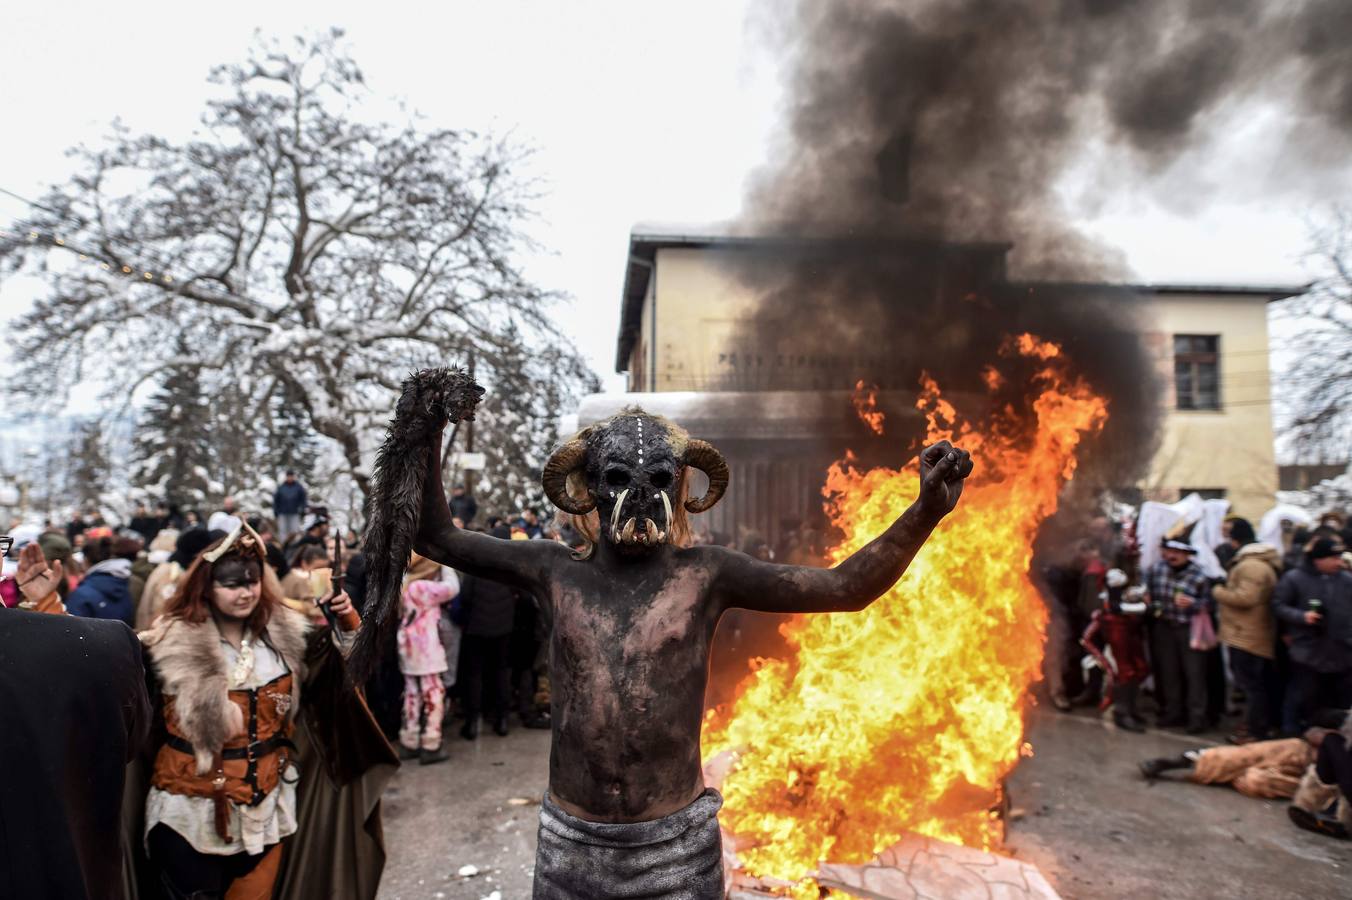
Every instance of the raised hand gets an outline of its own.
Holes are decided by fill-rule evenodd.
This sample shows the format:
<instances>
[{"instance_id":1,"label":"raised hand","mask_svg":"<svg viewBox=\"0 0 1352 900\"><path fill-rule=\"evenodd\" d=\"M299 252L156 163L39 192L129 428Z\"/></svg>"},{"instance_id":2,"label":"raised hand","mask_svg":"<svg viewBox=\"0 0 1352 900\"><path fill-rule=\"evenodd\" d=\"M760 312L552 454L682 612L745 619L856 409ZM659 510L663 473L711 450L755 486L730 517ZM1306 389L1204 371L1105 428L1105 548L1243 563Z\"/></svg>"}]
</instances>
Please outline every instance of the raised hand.
<instances>
[{"instance_id":1,"label":"raised hand","mask_svg":"<svg viewBox=\"0 0 1352 900\"><path fill-rule=\"evenodd\" d=\"M922 510L927 516L937 520L945 516L955 508L961 495L966 478L972 473L974 465L969 453L954 446L947 441L941 441L923 450L920 459L921 486L918 501Z\"/></svg>"},{"instance_id":2,"label":"raised hand","mask_svg":"<svg viewBox=\"0 0 1352 900\"><path fill-rule=\"evenodd\" d=\"M34 540L21 549L19 556L16 579L19 589L25 600L35 603L42 601L56 591L64 575L62 563L57 559L49 566L39 545Z\"/></svg>"}]
</instances>

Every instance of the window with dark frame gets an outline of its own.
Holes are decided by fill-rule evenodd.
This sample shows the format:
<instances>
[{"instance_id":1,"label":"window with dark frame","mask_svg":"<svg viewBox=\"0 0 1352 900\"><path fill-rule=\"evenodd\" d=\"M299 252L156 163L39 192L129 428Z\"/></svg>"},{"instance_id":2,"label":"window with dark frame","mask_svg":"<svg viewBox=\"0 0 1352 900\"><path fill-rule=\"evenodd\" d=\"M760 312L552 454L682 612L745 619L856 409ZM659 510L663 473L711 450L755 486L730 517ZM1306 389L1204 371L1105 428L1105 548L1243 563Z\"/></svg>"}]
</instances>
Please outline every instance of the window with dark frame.
<instances>
[{"instance_id":1,"label":"window with dark frame","mask_svg":"<svg viewBox=\"0 0 1352 900\"><path fill-rule=\"evenodd\" d=\"M1176 406L1178 410L1217 410L1221 409L1219 374L1219 335L1174 335Z\"/></svg>"}]
</instances>

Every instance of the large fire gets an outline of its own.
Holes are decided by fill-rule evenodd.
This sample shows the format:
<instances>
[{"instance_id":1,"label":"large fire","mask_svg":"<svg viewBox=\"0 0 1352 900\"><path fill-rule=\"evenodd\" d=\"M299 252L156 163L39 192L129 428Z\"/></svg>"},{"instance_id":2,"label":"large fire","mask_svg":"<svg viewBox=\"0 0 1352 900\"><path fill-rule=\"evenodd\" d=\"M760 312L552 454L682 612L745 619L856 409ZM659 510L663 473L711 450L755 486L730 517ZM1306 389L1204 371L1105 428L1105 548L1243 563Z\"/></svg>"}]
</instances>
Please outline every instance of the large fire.
<instances>
[{"instance_id":1,"label":"large fire","mask_svg":"<svg viewBox=\"0 0 1352 900\"><path fill-rule=\"evenodd\" d=\"M1028 576L1034 538L1040 524L1055 511L1059 489L1075 472L1077 446L1107 420L1106 402L1069 371L1059 347L1026 334L1008 340L1004 355L1024 357L1036 366L1029 387L1035 427L1004 406L976 427L962 419L927 376L918 406L927 416L929 442L948 438L971 452L976 466L957 510L939 526L898 584L864 612L796 617L781 628L792 652L783 660L757 660L730 707L710 711L704 733L704 757L731 751L736 762L724 782L723 826L734 836L739 860L750 874L798 882L821 862L862 863L912 832L986 849L998 848L1002 829L995 813L1003 779L1030 748L1023 742L1030 683L1039 677L1046 621L1045 607ZM876 537L916 498L919 464L859 471L849 456L829 469L825 491L832 520L847 537L830 554L836 563ZM1004 380L993 369L984 380L994 393Z\"/></svg>"}]
</instances>

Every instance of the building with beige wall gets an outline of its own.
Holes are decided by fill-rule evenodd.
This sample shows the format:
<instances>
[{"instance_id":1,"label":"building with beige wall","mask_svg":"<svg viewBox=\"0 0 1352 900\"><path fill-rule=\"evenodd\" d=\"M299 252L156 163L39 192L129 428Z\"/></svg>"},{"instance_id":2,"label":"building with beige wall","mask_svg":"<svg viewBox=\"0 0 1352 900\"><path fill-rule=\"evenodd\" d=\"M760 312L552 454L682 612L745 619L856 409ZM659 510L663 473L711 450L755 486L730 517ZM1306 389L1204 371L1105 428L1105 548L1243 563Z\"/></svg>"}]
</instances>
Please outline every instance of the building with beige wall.
<instances>
[{"instance_id":1,"label":"building with beige wall","mask_svg":"<svg viewBox=\"0 0 1352 900\"><path fill-rule=\"evenodd\" d=\"M1142 339L1154 354L1165 396L1159 401L1165 413L1159 448L1143 482L1134 486L1144 498L1173 501L1189 489L1229 499L1237 513L1255 518L1272 505L1276 482L1268 351L1267 304L1301 292L1302 286L1121 285L1123 301L1136 304ZM747 338L755 331L744 327L760 307L761 294L744 281L743 258L759 239L636 229L630 240L616 368L627 375L630 393L739 392L840 389L847 373L830 367L852 364L865 372L868 360L809 359L773 342ZM963 268L979 267L988 280L1004 283L1004 259L1010 245L987 244L964 248Z\"/></svg>"}]
</instances>

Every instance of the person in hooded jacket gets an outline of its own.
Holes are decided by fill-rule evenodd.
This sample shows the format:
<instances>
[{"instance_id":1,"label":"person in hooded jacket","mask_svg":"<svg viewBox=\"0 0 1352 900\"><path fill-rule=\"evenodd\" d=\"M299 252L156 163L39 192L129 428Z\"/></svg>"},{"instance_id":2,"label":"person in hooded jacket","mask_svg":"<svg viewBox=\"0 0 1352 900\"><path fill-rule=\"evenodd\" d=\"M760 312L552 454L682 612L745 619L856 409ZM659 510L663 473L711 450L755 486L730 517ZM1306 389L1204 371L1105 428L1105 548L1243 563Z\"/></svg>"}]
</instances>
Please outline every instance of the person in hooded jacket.
<instances>
[{"instance_id":1,"label":"person in hooded jacket","mask_svg":"<svg viewBox=\"0 0 1352 900\"><path fill-rule=\"evenodd\" d=\"M1273 612L1283 627L1291 661L1291 671L1283 713L1283 732L1296 734L1320 706L1346 709L1352 705L1352 576L1342 563L1343 545L1338 537L1320 537L1311 542L1305 552L1305 563L1282 576L1273 594Z\"/></svg>"},{"instance_id":2,"label":"person in hooded jacket","mask_svg":"<svg viewBox=\"0 0 1352 900\"><path fill-rule=\"evenodd\" d=\"M1212 595L1218 607L1220 629L1218 638L1229 649L1230 665L1236 684L1243 690L1246 699L1245 732L1231 735L1231 743L1242 744L1266 739L1278 720L1280 705L1275 663L1275 622L1270 602L1283 566L1280 549L1272 545L1258 542L1251 524L1247 520L1236 518L1231 523L1230 543L1235 546L1226 583L1213 586Z\"/></svg>"},{"instance_id":3,"label":"person in hooded jacket","mask_svg":"<svg viewBox=\"0 0 1352 900\"><path fill-rule=\"evenodd\" d=\"M84 552L85 562L88 568L81 584L67 597L66 606L69 614L88 618L114 619L131 626L134 620L134 611L129 583L132 569L132 562L116 553L116 537L104 536L87 543Z\"/></svg>"}]
</instances>

